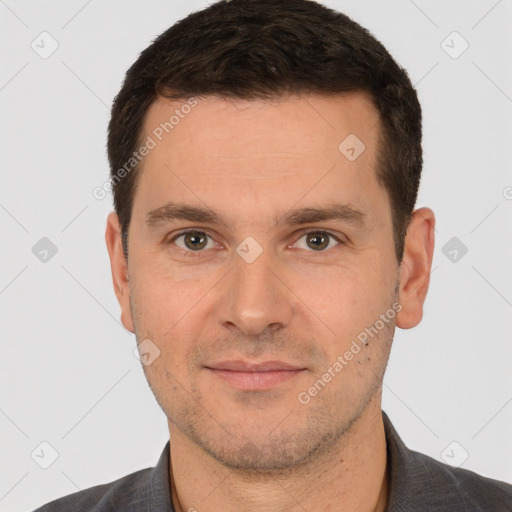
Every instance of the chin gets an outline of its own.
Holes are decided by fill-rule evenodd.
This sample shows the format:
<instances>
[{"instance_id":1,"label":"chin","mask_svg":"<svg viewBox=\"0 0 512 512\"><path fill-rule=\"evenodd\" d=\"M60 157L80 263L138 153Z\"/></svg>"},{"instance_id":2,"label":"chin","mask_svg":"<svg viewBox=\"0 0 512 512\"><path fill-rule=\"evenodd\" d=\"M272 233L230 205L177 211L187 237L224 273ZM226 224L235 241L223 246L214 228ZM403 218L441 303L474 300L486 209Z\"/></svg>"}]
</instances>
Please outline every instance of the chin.
<instances>
[{"instance_id":1,"label":"chin","mask_svg":"<svg viewBox=\"0 0 512 512\"><path fill-rule=\"evenodd\" d=\"M237 424L212 425L211 423L197 422L182 426L182 432L212 458L227 468L249 475L285 473L289 471L295 472L301 467L320 459L333 448L349 427L349 424L336 425L332 421L332 415L321 415L322 420L310 417L305 421L290 426L289 419L293 418L294 411L282 423L287 422L287 427L278 426L269 432L269 427L265 428L258 421L251 424L250 416L243 425Z\"/></svg>"}]
</instances>

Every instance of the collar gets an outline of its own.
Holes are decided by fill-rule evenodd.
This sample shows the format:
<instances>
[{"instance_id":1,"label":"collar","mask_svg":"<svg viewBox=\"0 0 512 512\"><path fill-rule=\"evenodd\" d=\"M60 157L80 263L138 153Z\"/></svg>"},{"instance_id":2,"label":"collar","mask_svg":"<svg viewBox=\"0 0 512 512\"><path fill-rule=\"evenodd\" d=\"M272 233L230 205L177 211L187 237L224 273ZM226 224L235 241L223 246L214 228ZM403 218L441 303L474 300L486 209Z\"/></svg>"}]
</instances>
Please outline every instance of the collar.
<instances>
[{"instance_id":1,"label":"collar","mask_svg":"<svg viewBox=\"0 0 512 512\"><path fill-rule=\"evenodd\" d=\"M408 449L396 431L386 413L382 411L386 442L387 462L389 473L389 486L388 501L386 512L419 510L420 503L425 503L426 492L433 493L433 500L436 501L444 495L443 502L450 496L454 496L454 476L448 468L427 456ZM150 472L144 488L134 489L133 496L141 496L131 503L133 510L148 512L174 512L171 499L170 480L170 441L167 441L157 464ZM459 493L455 492L460 500L464 498Z\"/></svg>"}]
</instances>

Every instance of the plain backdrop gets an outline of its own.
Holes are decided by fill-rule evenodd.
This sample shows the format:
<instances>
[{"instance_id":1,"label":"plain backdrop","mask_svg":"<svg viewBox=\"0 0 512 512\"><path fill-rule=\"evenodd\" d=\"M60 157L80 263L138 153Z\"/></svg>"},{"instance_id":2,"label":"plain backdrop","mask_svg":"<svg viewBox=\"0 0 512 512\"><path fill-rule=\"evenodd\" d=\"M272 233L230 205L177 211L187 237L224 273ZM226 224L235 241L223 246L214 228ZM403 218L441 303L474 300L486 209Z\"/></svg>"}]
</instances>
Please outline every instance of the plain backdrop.
<instances>
[{"instance_id":1,"label":"plain backdrop","mask_svg":"<svg viewBox=\"0 0 512 512\"><path fill-rule=\"evenodd\" d=\"M112 206L110 195L99 201L91 192L109 178L105 147L110 105L129 66L155 37L185 15L208 6L204 0L171 1L83 0L3 0L0 4L2 62L0 72L0 144L2 183L0 190L1 264L0 511L25 512L56 498L154 465L168 437L166 418L154 399L134 352L136 338L121 327L104 240L105 219ZM508 0L405 0L387 1L335 0L324 3L353 17L383 42L415 83L424 112L424 171L417 206L430 206L437 215L436 242L431 281L422 323L410 331L397 330L384 385L383 406L408 447L490 477L512 482L512 172L512 2Z\"/></svg>"}]
</instances>

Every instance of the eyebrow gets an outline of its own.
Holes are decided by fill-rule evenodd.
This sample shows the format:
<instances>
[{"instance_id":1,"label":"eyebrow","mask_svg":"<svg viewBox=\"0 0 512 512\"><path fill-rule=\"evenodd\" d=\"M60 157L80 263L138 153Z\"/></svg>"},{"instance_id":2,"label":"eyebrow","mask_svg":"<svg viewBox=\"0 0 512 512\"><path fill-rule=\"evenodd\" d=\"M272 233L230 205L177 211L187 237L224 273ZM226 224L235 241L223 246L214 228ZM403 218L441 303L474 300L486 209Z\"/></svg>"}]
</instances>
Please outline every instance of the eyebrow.
<instances>
[{"instance_id":1,"label":"eyebrow","mask_svg":"<svg viewBox=\"0 0 512 512\"><path fill-rule=\"evenodd\" d=\"M368 229L365 222L366 214L348 204L329 204L324 207L318 208L309 207L292 210L281 216L274 218L276 226L281 224L294 225L298 225L332 220L341 221L361 229Z\"/></svg>"},{"instance_id":2,"label":"eyebrow","mask_svg":"<svg viewBox=\"0 0 512 512\"><path fill-rule=\"evenodd\" d=\"M153 226L168 222L172 222L176 220L184 220L196 222L210 223L227 227L226 223L219 214L210 209L203 207L198 207L189 205L170 203L168 203L160 207L151 211L147 215L146 224L149 226Z\"/></svg>"},{"instance_id":3,"label":"eyebrow","mask_svg":"<svg viewBox=\"0 0 512 512\"><path fill-rule=\"evenodd\" d=\"M274 227L285 225L298 225L321 222L330 220L341 221L360 229L368 229L365 220L366 214L348 204L330 204L319 208L309 207L291 210L283 214L273 216ZM218 213L206 207L200 207L189 205L172 203L168 203L147 213L146 223L149 227L181 220L204 223L208 223L225 227L229 227L229 223Z\"/></svg>"}]
</instances>

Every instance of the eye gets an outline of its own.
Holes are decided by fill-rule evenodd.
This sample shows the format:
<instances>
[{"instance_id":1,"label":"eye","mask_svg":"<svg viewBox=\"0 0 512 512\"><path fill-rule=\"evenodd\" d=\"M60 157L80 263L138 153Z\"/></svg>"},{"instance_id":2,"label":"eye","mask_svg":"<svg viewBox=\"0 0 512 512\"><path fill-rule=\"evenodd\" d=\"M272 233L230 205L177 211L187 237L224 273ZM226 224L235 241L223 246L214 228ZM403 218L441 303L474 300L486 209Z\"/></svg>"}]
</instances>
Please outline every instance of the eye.
<instances>
[{"instance_id":1,"label":"eye","mask_svg":"<svg viewBox=\"0 0 512 512\"><path fill-rule=\"evenodd\" d=\"M308 250L311 249L318 252L320 251L324 251L333 247L341 243L339 239L333 235L329 233L322 231L311 231L301 236L293 245L294 248L304 249Z\"/></svg>"},{"instance_id":2,"label":"eye","mask_svg":"<svg viewBox=\"0 0 512 512\"><path fill-rule=\"evenodd\" d=\"M180 234L173 238L171 242L181 249L188 251L193 251L198 252L204 249L214 248L215 244L211 238L205 232L199 231L189 231Z\"/></svg>"}]
</instances>

